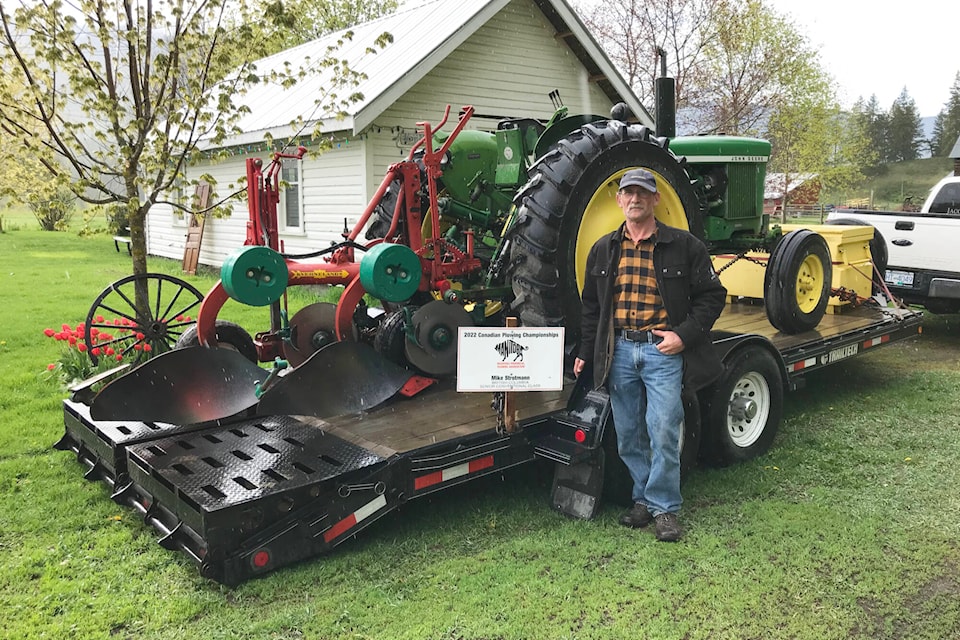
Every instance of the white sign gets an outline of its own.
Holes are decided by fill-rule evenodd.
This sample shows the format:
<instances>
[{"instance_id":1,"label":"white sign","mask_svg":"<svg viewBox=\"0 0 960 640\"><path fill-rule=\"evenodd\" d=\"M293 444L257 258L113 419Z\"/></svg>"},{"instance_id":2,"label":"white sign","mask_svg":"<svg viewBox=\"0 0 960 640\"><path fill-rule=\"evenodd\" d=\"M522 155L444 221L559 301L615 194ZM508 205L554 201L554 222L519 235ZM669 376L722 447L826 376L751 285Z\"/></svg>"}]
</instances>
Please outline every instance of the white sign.
<instances>
[{"instance_id":1,"label":"white sign","mask_svg":"<svg viewBox=\"0 0 960 640\"><path fill-rule=\"evenodd\" d=\"M560 327L541 328L521 327L512 328L468 327L458 327L457 392L505 391L553 391L562 389L564 329Z\"/></svg>"}]
</instances>

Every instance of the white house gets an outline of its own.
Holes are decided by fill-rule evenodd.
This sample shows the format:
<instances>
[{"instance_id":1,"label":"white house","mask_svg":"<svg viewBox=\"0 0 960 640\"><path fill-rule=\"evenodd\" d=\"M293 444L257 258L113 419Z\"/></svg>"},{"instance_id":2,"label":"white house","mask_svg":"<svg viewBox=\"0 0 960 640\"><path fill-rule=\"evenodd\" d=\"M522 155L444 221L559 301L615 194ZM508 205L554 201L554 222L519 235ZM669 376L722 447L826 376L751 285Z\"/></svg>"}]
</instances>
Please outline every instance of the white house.
<instances>
[{"instance_id":1,"label":"white house","mask_svg":"<svg viewBox=\"0 0 960 640\"><path fill-rule=\"evenodd\" d=\"M283 175L288 187L280 207L281 240L286 253L307 253L340 241L345 221L352 228L381 182L387 166L404 158L417 138L417 121L439 122L446 105L451 105L451 122L463 105L473 105L476 111L470 127L493 130L498 120L505 117L549 118L555 110L549 95L555 89L571 113L608 114L613 103L626 102L642 122L652 127L652 119L565 0L434 0L352 28L354 35L336 53L367 78L356 88L364 97L350 107L348 117L338 120L314 112L329 78L320 73L287 88L262 83L240 99L252 110L241 123L243 133L228 140L223 148L231 154L230 160L190 167L191 177L207 173L215 177L221 198L244 176L246 157L267 157L270 151L263 136L270 134L277 140L293 137L291 122L322 123L323 135L333 142L333 148L316 157L286 162ZM229 218L207 219L199 259L201 264L218 265L245 240L246 204L238 202ZM188 222L167 206L157 206L150 212L147 222L148 254L182 259ZM339 32L257 62L260 72L290 61L317 60L344 35ZM366 50L384 31L390 33L394 41L374 55Z\"/></svg>"}]
</instances>

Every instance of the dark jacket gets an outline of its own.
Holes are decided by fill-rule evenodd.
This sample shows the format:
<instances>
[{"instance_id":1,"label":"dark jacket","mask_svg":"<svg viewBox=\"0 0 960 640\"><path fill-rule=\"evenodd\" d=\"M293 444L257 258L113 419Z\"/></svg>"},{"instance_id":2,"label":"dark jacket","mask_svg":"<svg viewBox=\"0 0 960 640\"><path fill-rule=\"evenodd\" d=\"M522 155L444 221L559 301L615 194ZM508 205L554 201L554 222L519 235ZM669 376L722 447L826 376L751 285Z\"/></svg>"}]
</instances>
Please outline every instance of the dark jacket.
<instances>
[{"instance_id":1,"label":"dark jacket","mask_svg":"<svg viewBox=\"0 0 960 640\"><path fill-rule=\"evenodd\" d=\"M724 307L727 292L712 267L712 262L704 244L691 233L658 223L653 258L659 293L667 312L671 328L684 342L684 384L688 390L697 390L711 383L722 373L723 365L710 339L710 330ZM581 343L579 357L589 364L593 363L595 387L604 386L610 368L614 346L613 323L614 288L624 230L623 224L619 229L600 238L591 249L587 257L585 283L582 298L583 307Z\"/></svg>"}]
</instances>

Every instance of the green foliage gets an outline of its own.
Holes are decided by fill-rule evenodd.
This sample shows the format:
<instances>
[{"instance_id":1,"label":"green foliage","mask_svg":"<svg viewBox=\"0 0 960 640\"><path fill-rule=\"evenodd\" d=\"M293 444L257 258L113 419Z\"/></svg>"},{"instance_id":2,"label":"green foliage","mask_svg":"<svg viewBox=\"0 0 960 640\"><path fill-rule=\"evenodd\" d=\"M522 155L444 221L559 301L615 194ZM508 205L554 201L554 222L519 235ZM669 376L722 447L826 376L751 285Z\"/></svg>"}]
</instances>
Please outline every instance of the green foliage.
<instances>
[{"instance_id":1,"label":"green foliage","mask_svg":"<svg viewBox=\"0 0 960 640\"><path fill-rule=\"evenodd\" d=\"M960 139L960 72L958 72L951 88L948 100L936 118L930 147L932 155L939 157L947 157Z\"/></svg>"},{"instance_id":2,"label":"green foliage","mask_svg":"<svg viewBox=\"0 0 960 640\"><path fill-rule=\"evenodd\" d=\"M885 159L890 162L918 159L922 138L922 129L919 115L915 103L905 87L891 107L888 118L887 138L888 144Z\"/></svg>"},{"instance_id":3,"label":"green foliage","mask_svg":"<svg viewBox=\"0 0 960 640\"><path fill-rule=\"evenodd\" d=\"M49 231L65 231L74 213L77 198L70 190L62 187L52 191L48 189L36 190L26 195L24 204L32 211L42 230Z\"/></svg>"},{"instance_id":4,"label":"green foliage","mask_svg":"<svg viewBox=\"0 0 960 640\"><path fill-rule=\"evenodd\" d=\"M930 189L943 177L949 173L952 167L952 162L945 158L926 158L911 161L881 165L883 171L849 183L832 183L825 186L820 198L821 203L843 204L849 201L867 199L878 209L897 210L907 201L917 207L923 202Z\"/></svg>"}]
</instances>

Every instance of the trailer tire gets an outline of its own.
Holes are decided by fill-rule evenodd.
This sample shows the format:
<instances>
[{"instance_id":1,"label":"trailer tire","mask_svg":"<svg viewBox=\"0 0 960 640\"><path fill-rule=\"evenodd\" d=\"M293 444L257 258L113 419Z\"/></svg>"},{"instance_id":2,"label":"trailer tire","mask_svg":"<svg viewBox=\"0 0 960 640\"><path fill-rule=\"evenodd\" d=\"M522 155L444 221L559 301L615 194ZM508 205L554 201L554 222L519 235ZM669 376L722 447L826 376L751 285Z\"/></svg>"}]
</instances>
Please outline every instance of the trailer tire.
<instances>
[{"instance_id":1,"label":"trailer tire","mask_svg":"<svg viewBox=\"0 0 960 640\"><path fill-rule=\"evenodd\" d=\"M668 139L653 137L648 128L611 119L586 124L561 140L531 167L528 181L515 198L516 220L510 231L511 237L508 272L514 296L512 311L519 316L524 326L564 326L568 355L580 337L580 292L583 286L587 254L596 240L623 223L623 214L616 201L619 179L630 168L645 167L656 176L661 199L655 213L659 219L671 226L687 229L703 239L698 197L682 162L667 149Z\"/></svg>"},{"instance_id":2,"label":"trailer tire","mask_svg":"<svg viewBox=\"0 0 960 640\"><path fill-rule=\"evenodd\" d=\"M821 235L806 229L800 229L784 235L771 252L764 275L764 297L766 314L771 324L784 333L795 334L813 329L823 319L830 296L832 279L832 264L829 248Z\"/></svg>"},{"instance_id":3,"label":"trailer tire","mask_svg":"<svg viewBox=\"0 0 960 640\"><path fill-rule=\"evenodd\" d=\"M216 332L217 348L227 348L235 350L253 363L258 363L258 353L253 340L249 333L239 325L225 320L217 319L215 324ZM175 345L176 349L200 346L196 323L183 332Z\"/></svg>"},{"instance_id":4,"label":"trailer tire","mask_svg":"<svg viewBox=\"0 0 960 640\"><path fill-rule=\"evenodd\" d=\"M872 287L871 288L871 294L879 293L882 289L882 283L888 263L888 251L885 239L877 227L873 227L874 232L873 237L869 243L869 248L874 268L874 272L871 276ZM825 222L828 225L859 226L873 226L866 222L855 218L839 218Z\"/></svg>"},{"instance_id":5,"label":"trailer tire","mask_svg":"<svg viewBox=\"0 0 960 640\"><path fill-rule=\"evenodd\" d=\"M613 504L628 506L632 504L632 493L633 483L628 471L618 454L616 434L611 414L604 431L602 446L604 458L604 499ZM702 437L701 430L701 417L698 399L696 393L688 393L684 390L683 397L685 421L681 449L681 484L688 478L693 469L697 466Z\"/></svg>"},{"instance_id":6,"label":"trailer tire","mask_svg":"<svg viewBox=\"0 0 960 640\"><path fill-rule=\"evenodd\" d=\"M780 368L775 358L767 349L757 346L747 346L731 355L720 379L699 394L705 417L704 441L700 457L711 466L724 466L752 459L768 451L778 431L783 409L783 383Z\"/></svg>"}]
</instances>

